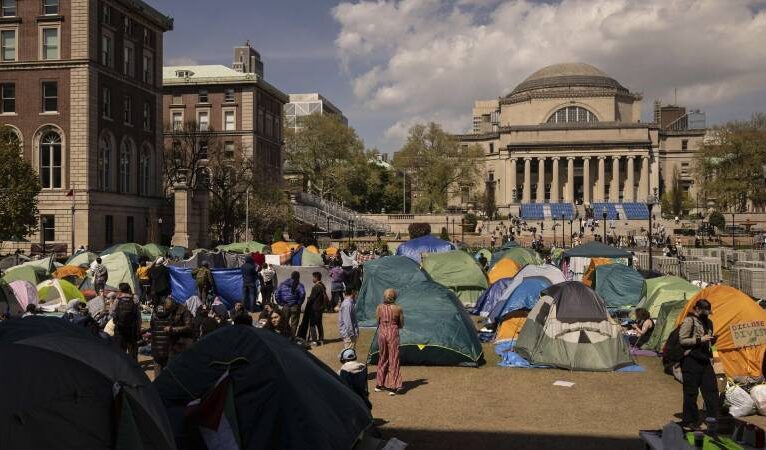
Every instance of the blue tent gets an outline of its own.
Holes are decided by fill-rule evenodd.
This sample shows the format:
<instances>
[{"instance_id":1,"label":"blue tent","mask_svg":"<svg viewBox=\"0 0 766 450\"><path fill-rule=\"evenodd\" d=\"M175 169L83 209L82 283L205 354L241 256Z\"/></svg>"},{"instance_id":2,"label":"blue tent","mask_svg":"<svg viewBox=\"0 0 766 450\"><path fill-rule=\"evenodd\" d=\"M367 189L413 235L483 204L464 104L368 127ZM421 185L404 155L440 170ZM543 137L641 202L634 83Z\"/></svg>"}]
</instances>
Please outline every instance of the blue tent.
<instances>
[{"instance_id":1,"label":"blue tent","mask_svg":"<svg viewBox=\"0 0 766 450\"><path fill-rule=\"evenodd\" d=\"M524 309L531 310L537 302L542 291L551 285L550 281L544 278L530 277L523 280L516 288L511 295L502 305L500 304L490 312L489 318L489 322L494 323L500 322L506 315L512 312Z\"/></svg>"},{"instance_id":2,"label":"blue tent","mask_svg":"<svg viewBox=\"0 0 766 450\"><path fill-rule=\"evenodd\" d=\"M229 309L233 308L235 302L243 300L243 283L241 270L237 268L231 269L212 269L212 273L215 286L215 291L222 301ZM192 275L192 269L169 266L171 289L171 295L176 302L185 303L191 297L197 295L197 290L196 283Z\"/></svg>"},{"instance_id":3,"label":"blue tent","mask_svg":"<svg viewBox=\"0 0 766 450\"><path fill-rule=\"evenodd\" d=\"M302 264L302 256L304 251L304 247L300 247L294 251L290 264L293 266L301 266Z\"/></svg>"},{"instance_id":4,"label":"blue tent","mask_svg":"<svg viewBox=\"0 0 766 450\"><path fill-rule=\"evenodd\" d=\"M501 296L506 287L513 281L513 277L509 277L507 278L503 278L498 280L490 286L490 288L483 292L477 301L475 307L471 310L471 314L487 316L491 310L492 306L493 306L501 301Z\"/></svg>"},{"instance_id":5,"label":"blue tent","mask_svg":"<svg viewBox=\"0 0 766 450\"><path fill-rule=\"evenodd\" d=\"M421 255L424 253L435 253L455 250L455 246L449 242L437 238L430 235L426 235L418 238L412 239L403 243L397 248L396 255L401 256L406 256L419 264L421 261Z\"/></svg>"}]
</instances>

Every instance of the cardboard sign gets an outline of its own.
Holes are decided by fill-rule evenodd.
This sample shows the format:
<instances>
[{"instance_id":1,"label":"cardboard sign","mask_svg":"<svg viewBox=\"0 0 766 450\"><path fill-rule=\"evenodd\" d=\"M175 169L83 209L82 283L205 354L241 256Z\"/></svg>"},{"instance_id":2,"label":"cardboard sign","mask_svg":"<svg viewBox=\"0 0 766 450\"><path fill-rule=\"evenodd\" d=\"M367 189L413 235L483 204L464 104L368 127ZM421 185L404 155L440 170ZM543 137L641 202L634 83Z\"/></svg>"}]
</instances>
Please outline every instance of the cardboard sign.
<instances>
[{"instance_id":1,"label":"cardboard sign","mask_svg":"<svg viewBox=\"0 0 766 450\"><path fill-rule=\"evenodd\" d=\"M732 336L734 347L738 348L766 344L766 321L758 320L757 321L745 322L730 325L730 329Z\"/></svg>"}]
</instances>

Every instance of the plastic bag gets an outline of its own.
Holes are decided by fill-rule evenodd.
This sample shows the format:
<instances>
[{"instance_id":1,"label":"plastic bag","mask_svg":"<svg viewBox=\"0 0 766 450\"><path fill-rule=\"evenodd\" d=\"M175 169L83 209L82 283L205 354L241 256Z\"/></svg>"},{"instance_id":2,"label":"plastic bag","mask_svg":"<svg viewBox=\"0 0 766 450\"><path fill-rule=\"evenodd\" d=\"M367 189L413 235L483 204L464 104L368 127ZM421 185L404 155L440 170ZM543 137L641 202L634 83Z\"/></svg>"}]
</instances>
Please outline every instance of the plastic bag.
<instances>
[{"instance_id":1,"label":"plastic bag","mask_svg":"<svg viewBox=\"0 0 766 450\"><path fill-rule=\"evenodd\" d=\"M750 392L750 395L756 406L758 414L762 415L766 415L766 385L762 384L753 387Z\"/></svg>"},{"instance_id":2,"label":"plastic bag","mask_svg":"<svg viewBox=\"0 0 766 450\"><path fill-rule=\"evenodd\" d=\"M752 415L756 413L756 405L752 397L742 388L732 383L728 383L725 396L727 404L729 404L729 413L734 417L742 417Z\"/></svg>"}]
</instances>

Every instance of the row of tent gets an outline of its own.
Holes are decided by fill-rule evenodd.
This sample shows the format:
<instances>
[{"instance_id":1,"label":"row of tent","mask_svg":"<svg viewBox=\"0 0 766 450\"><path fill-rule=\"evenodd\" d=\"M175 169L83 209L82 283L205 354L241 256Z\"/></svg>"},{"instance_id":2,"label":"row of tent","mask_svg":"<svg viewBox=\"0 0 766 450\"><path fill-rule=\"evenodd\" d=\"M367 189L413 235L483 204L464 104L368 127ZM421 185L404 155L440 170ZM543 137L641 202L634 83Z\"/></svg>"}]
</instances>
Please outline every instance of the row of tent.
<instances>
[{"instance_id":1,"label":"row of tent","mask_svg":"<svg viewBox=\"0 0 766 450\"><path fill-rule=\"evenodd\" d=\"M358 448L381 448L383 444L372 437L373 421L369 411L360 397L348 388L332 370L302 348L269 331L236 325L222 328L206 336L171 361L152 383L137 363L104 341L62 319L50 317L33 317L0 322L0 354L14 364L5 364L0 374L3 400L0 404L0 448L17 449L58 448L63 449L120 448L165 450L223 448L258 449L269 448L335 450ZM57 374L41 384L40 374Z\"/></svg>"}]
</instances>

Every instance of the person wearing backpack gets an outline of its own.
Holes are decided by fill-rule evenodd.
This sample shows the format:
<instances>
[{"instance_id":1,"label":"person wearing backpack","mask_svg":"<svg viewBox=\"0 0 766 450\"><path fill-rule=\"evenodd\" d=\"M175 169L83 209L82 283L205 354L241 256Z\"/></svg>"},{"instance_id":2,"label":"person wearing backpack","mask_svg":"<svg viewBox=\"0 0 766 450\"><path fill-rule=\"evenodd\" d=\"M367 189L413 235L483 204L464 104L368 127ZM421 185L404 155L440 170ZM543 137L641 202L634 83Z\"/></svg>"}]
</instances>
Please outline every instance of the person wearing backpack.
<instances>
[{"instance_id":1,"label":"person wearing backpack","mask_svg":"<svg viewBox=\"0 0 766 450\"><path fill-rule=\"evenodd\" d=\"M114 337L119 348L124 352L129 353L137 362L138 351L138 347L137 343L140 333L141 320L138 305L130 287L127 283L119 283L119 289L120 293L117 295L113 318L115 329Z\"/></svg>"},{"instance_id":2,"label":"person wearing backpack","mask_svg":"<svg viewBox=\"0 0 766 450\"><path fill-rule=\"evenodd\" d=\"M97 257L91 269L93 280L94 289L98 295L102 295L106 285L108 278L108 271L105 265L102 264L102 259L99 257Z\"/></svg>"},{"instance_id":3,"label":"person wearing backpack","mask_svg":"<svg viewBox=\"0 0 766 450\"><path fill-rule=\"evenodd\" d=\"M717 341L713 333L713 325L709 318L711 311L711 303L705 299L698 299L693 309L684 319L678 330L678 341L683 349L683 354L680 364L683 380L683 412L681 426L692 428L698 428L701 420L697 404L698 395L701 391L704 402L707 417L718 418L719 404L719 394L712 362L712 346Z\"/></svg>"},{"instance_id":4,"label":"person wearing backpack","mask_svg":"<svg viewBox=\"0 0 766 450\"><path fill-rule=\"evenodd\" d=\"M208 304L210 295L214 285L212 274L208 261L203 261L200 267L193 269L192 275L195 279L198 291L198 296L203 303Z\"/></svg>"},{"instance_id":5,"label":"person wearing backpack","mask_svg":"<svg viewBox=\"0 0 766 450\"><path fill-rule=\"evenodd\" d=\"M300 325L297 336L305 340L309 339L313 345L322 345L324 338L322 319L323 319L323 313L329 301L326 291L326 287L321 280L321 273L317 272L312 273L313 286L306 303L303 319Z\"/></svg>"}]
</instances>

